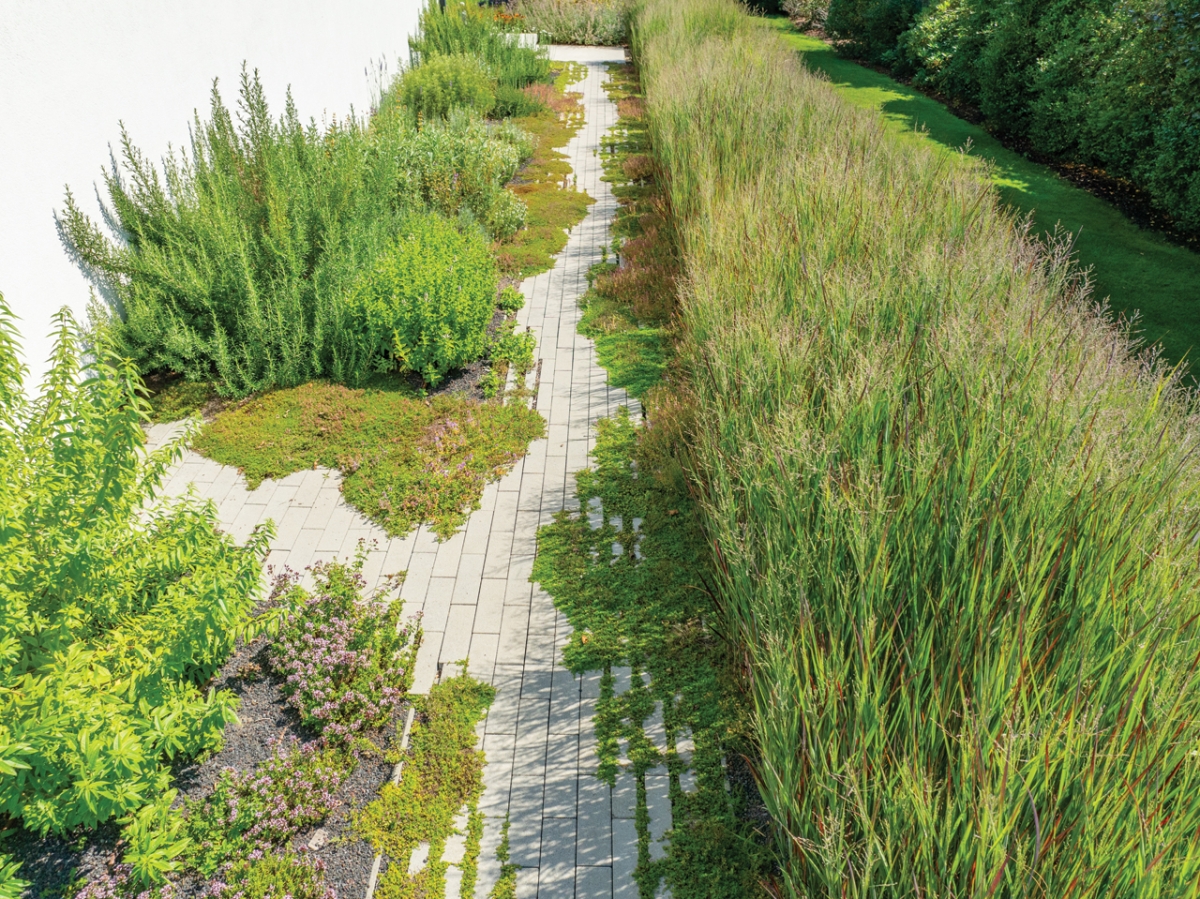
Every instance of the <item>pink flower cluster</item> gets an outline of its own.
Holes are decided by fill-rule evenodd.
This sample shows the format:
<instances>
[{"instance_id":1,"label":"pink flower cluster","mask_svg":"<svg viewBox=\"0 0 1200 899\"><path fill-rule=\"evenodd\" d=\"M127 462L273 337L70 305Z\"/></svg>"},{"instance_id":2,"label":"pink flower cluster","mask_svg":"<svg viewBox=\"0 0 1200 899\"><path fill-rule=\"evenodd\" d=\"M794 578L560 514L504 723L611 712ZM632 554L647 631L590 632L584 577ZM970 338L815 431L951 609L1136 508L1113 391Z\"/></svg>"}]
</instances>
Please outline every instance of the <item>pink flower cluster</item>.
<instances>
[{"instance_id":1,"label":"pink flower cluster","mask_svg":"<svg viewBox=\"0 0 1200 899\"><path fill-rule=\"evenodd\" d=\"M382 726L393 714L403 700L403 668L395 665L392 658L378 658L375 636L388 628L395 629L386 603L374 601L350 602L340 609L335 598L320 594L308 598L293 614L272 649L272 664L285 679L284 691L289 701L300 713L304 722L332 740L347 740L365 729ZM402 646L407 640L407 631L396 634Z\"/></svg>"},{"instance_id":2,"label":"pink flower cluster","mask_svg":"<svg viewBox=\"0 0 1200 899\"><path fill-rule=\"evenodd\" d=\"M334 796L345 775L330 757L321 753L323 747L318 740L302 744L292 737L280 743L274 755L251 772L239 772L227 768L209 801L209 811L227 824L230 831L239 835L252 852L266 853L275 847L285 845L304 828L321 821L336 804Z\"/></svg>"}]
</instances>

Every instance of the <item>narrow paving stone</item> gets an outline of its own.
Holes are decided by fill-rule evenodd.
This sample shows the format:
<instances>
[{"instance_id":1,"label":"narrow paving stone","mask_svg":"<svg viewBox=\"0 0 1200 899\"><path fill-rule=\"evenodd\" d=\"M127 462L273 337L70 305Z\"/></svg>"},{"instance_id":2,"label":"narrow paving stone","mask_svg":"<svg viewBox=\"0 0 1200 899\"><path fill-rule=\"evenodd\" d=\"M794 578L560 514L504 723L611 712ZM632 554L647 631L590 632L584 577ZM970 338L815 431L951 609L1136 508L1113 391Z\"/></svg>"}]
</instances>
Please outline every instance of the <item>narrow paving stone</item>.
<instances>
[{"instance_id":1,"label":"narrow paving stone","mask_svg":"<svg viewBox=\"0 0 1200 899\"><path fill-rule=\"evenodd\" d=\"M517 897L611 899L638 894L632 875L638 853L633 816L614 819L616 799L595 777L595 745L591 719L599 692L599 676L576 680L561 667L561 652L572 631L547 594L529 583L538 529L562 509L579 509L573 482L595 444L595 422L631 402L624 391L608 387L591 341L576 332L589 267L599 261L617 205L608 184L601 181L601 139L618 117L602 87L608 63L624 61L622 48L551 47L551 59L584 63L588 76L570 89L583 93L586 123L566 149L578 187L597 200L574 230L552 270L522 282L525 303L517 323L534 331L542 369L536 407L547 418L547 437L532 444L525 459L497 483L486 486L479 508L455 536L440 543L425 525L405 537L392 538L343 501L340 473L316 469L297 472L249 491L238 472L188 451L164 484L165 496L193 493L215 503L223 526L240 540L269 519L276 525L267 564L305 572L313 563L351 555L361 539L369 550L364 568L369 590L382 585L387 574L408 571L399 595L409 616L421 611L425 636L414 671L414 692L423 693L467 659L469 673L497 687L497 699L482 728L486 792L480 806L487 817L475 896L486 897L501 873L493 857L505 816L509 816L511 862L523 866L517 877ZM182 432L181 422L151 427L148 444L155 449ZM631 672L614 669L619 691L629 688ZM457 895L458 867L449 868L447 886Z\"/></svg>"}]
</instances>

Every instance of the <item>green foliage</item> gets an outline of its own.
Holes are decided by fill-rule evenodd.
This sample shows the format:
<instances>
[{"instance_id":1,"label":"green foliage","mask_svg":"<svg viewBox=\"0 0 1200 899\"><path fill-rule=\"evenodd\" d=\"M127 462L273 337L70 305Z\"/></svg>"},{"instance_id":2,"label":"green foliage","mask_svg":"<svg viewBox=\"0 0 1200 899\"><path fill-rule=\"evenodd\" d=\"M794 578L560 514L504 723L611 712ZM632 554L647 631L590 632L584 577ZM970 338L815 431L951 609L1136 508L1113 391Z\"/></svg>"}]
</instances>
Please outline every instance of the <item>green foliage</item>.
<instances>
[{"instance_id":1,"label":"green foliage","mask_svg":"<svg viewBox=\"0 0 1200 899\"><path fill-rule=\"evenodd\" d=\"M369 731L383 727L390 721L411 685L421 633L401 625L402 601L378 595L362 597L364 582L361 571L366 558L366 544L360 543L354 563L317 563L312 570L315 588L312 594L295 585L289 598L293 607L270 650L273 667L284 680L283 693L300 714L302 722L334 745L348 744Z\"/></svg>"},{"instance_id":2,"label":"green foliage","mask_svg":"<svg viewBox=\"0 0 1200 899\"><path fill-rule=\"evenodd\" d=\"M405 71L400 80L398 89L401 102L418 115L427 118L444 118L452 109L463 107L483 113L488 111L495 101L490 76L476 55L455 54L433 57Z\"/></svg>"},{"instance_id":3,"label":"green foliage","mask_svg":"<svg viewBox=\"0 0 1200 899\"><path fill-rule=\"evenodd\" d=\"M419 372L428 384L437 385L447 373L482 355L497 293L498 272L491 251L479 233L460 233L451 222L435 214L411 217L398 240L378 256L372 269L359 278L346 297L347 312L359 335L358 366L361 370Z\"/></svg>"},{"instance_id":4,"label":"green foliage","mask_svg":"<svg viewBox=\"0 0 1200 899\"><path fill-rule=\"evenodd\" d=\"M210 885L207 895L213 899L334 899L336 893L326 885L322 864L296 852L287 850L264 855L258 859L242 858L232 863L222 871L216 885Z\"/></svg>"},{"instance_id":5,"label":"green foliage","mask_svg":"<svg viewBox=\"0 0 1200 899\"><path fill-rule=\"evenodd\" d=\"M58 340L41 396L30 402L22 392L9 310L0 299L0 527L0 811L39 833L62 833L135 811L165 793L169 777L164 761L216 748L237 704L232 694L202 689L249 625L248 613L260 595L260 570L270 533L260 529L243 548L218 531L212 506L183 501L161 506L153 501L166 471L182 452L181 441L147 454L143 426L148 408L135 370L101 342L85 370L75 326L65 309L57 315Z\"/></svg>"},{"instance_id":6,"label":"green foliage","mask_svg":"<svg viewBox=\"0 0 1200 899\"><path fill-rule=\"evenodd\" d=\"M925 4L900 0L839 0L831 4L827 28L854 54L898 67L902 74L913 74L917 83L979 108L990 128L1004 136L1031 143L1039 151L1059 158L1099 166L1141 184L1183 230L1200 230L1200 121L1196 115L1196 98L1200 93L1200 15L1193 0L1135 0L1115 4L1106 0L1003 0L946 0ZM905 15L892 14L897 4L904 7Z\"/></svg>"},{"instance_id":7,"label":"green foliage","mask_svg":"<svg viewBox=\"0 0 1200 899\"><path fill-rule=\"evenodd\" d=\"M207 877L220 873L226 864L257 855L269 856L277 848L286 847L295 836L306 828L321 822L333 807L333 794L351 763L347 753L320 747L315 742L301 745L283 743L275 754L252 771L224 770L208 796L187 804L186 827L194 850L188 859L188 866Z\"/></svg>"},{"instance_id":8,"label":"green foliage","mask_svg":"<svg viewBox=\"0 0 1200 899\"><path fill-rule=\"evenodd\" d=\"M1071 233L1072 246L1080 267L1088 270L1095 296L1107 298L1113 316L1134 322L1145 344L1159 344L1166 362L1190 367L1200 342L1200 319L1191 313L1196 284L1200 283L1200 255L1160 235L1137 226L1111 203L1061 177L1056 171L1006 147L982 128L955 115L940 102L877 71L837 56L825 42L774 23L810 69L825 74L844 101L877 114L884 128L903 141L925 144L950 163L965 152L986 162L988 174L1003 201L1020 216L1030 218L1033 234L1052 235L1063 230Z\"/></svg>"},{"instance_id":9,"label":"green foliage","mask_svg":"<svg viewBox=\"0 0 1200 899\"><path fill-rule=\"evenodd\" d=\"M514 313L520 310L524 305L524 297L522 293L514 287L510 285L502 288L497 304L498 308L507 313Z\"/></svg>"},{"instance_id":10,"label":"green foliage","mask_svg":"<svg viewBox=\"0 0 1200 899\"><path fill-rule=\"evenodd\" d=\"M554 44L569 44L590 46L603 45L616 46L628 41L628 23L631 4L626 0L519 0L518 9L524 20L522 29L544 35Z\"/></svg>"},{"instance_id":11,"label":"green foliage","mask_svg":"<svg viewBox=\"0 0 1200 899\"><path fill-rule=\"evenodd\" d=\"M172 808L178 790L170 789L149 804L122 819L123 826L122 837L125 844L123 860L130 868L130 880L136 886L145 888L166 882L167 876L180 870L182 866L181 858L189 852L193 845L187 833L185 820L181 812Z\"/></svg>"},{"instance_id":12,"label":"green foliage","mask_svg":"<svg viewBox=\"0 0 1200 899\"><path fill-rule=\"evenodd\" d=\"M524 223L525 207L504 185L516 175L519 165L533 153L532 139L512 123L491 126L462 108L450 113L447 121L427 124L400 146L398 160L405 173L399 189L402 195L418 196L431 208L451 218L468 214L497 240L511 237Z\"/></svg>"},{"instance_id":13,"label":"green foliage","mask_svg":"<svg viewBox=\"0 0 1200 899\"><path fill-rule=\"evenodd\" d=\"M529 329L523 332L511 331L505 334L498 340L491 353L492 361L503 363L515 369L519 375L524 375L532 368L534 361L535 337Z\"/></svg>"},{"instance_id":14,"label":"green foliage","mask_svg":"<svg viewBox=\"0 0 1200 899\"><path fill-rule=\"evenodd\" d=\"M421 522L430 522L438 534L447 537L465 521L468 510L478 507L483 486L504 473L545 430L542 418L523 404L483 404L446 394L425 401L386 383L363 390L316 382L296 388L269 393L221 413L196 439L196 448L215 461L240 467L253 489L266 477L278 478L319 465L342 470L344 499L393 535L402 535Z\"/></svg>"},{"instance_id":15,"label":"green foliage","mask_svg":"<svg viewBox=\"0 0 1200 899\"><path fill-rule=\"evenodd\" d=\"M29 887L29 883L16 876L20 867L20 863L9 860L4 854L0 852L0 899L21 899L25 890Z\"/></svg>"},{"instance_id":16,"label":"green foliage","mask_svg":"<svg viewBox=\"0 0 1200 899\"><path fill-rule=\"evenodd\" d=\"M900 35L909 28L915 16L924 4L924 0L829 0L825 21L826 32L836 41L844 42L844 48L854 55L878 62L894 61L897 41Z\"/></svg>"},{"instance_id":17,"label":"green foliage","mask_svg":"<svg viewBox=\"0 0 1200 899\"><path fill-rule=\"evenodd\" d=\"M688 278L681 300L682 349L697 417L688 435L726 637L740 647L753 708L759 784L777 829L782 896L1175 897L1199 882L1200 694L1195 687L1200 470L1192 453L1196 400L1097 314L1065 250L1035 243L1000 205L978 165L888 133L874 115L853 110L827 83L806 73L771 32L718 0L648 0L633 27L656 154L665 173Z\"/></svg>"},{"instance_id":18,"label":"green foliage","mask_svg":"<svg viewBox=\"0 0 1200 899\"><path fill-rule=\"evenodd\" d=\"M440 7L438 0L431 0L421 13L419 33L409 39L413 67L429 65L437 57L469 55L482 61L496 84L516 88L549 80L550 66L547 52L543 47L529 48L519 46L515 38L489 8L459 0L448 0L444 12Z\"/></svg>"},{"instance_id":19,"label":"green foliage","mask_svg":"<svg viewBox=\"0 0 1200 899\"><path fill-rule=\"evenodd\" d=\"M542 111L545 107L536 97L518 88L507 85L499 85L496 90L492 113L496 118L517 117L532 115Z\"/></svg>"},{"instance_id":20,"label":"green foliage","mask_svg":"<svg viewBox=\"0 0 1200 899\"><path fill-rule=\"evenodd\" d=\"M728 672L727 648L704 623L716 620L719 611L705 585L710 576L705 542L697 509L680 468L642 445L653 430L638 429L623 406L614 418L600 419L592 468L577 473L577 495L582 509L598 501L604 523L594 528L586 514L559 513L553 524L540 529L532 578L546 588L574 630L563 660L575 672L629 665L650 675L649 686L638 683L628 692L615 697L607 675L595 717L599 759L598 776L611 782L617 775L617 741L626 741L635 775L664 763L672 774L673 824L666 861L639 866L638 879L649 896L663 876L675 895L736 899L766 895L761 886L769 861L744 818L745 797L739 787L728 793L722 759L726 754L747 751L747 711ZM677 777L688 765L673 752L661 755L641 730L657 701L663 703L666 727L677 741L688 729L696 742L692 761L698 789L684 794ZM613 557L613 544L623 545L623 552Z\"/></svg>"},{"instance_id":21,"label":"green foliage","mask_svg":"<svg viewBox=\"0 0 1200 899\"><path fill-rule=\"evenodd\" d=\"M375 894L382 899L415 899L422 896L443 896L446 863L440 859L447 838L454 833L454 817L465 807L474 822L479 798L483 791L482 772L485 756L475 748L477 741L475 729L496 694L493 688L462 674L433 686L427 696L418 700L418 716L412 728L407 753L401 756L403 767L399 783L384 786L377 798L354 815L353 830L389 859ZM408 875L411 852L422 842L430 843L429 863L417 875Z\"/></svg>"},{"instance_id":22,"label":"green foliage","mask_svg":"<svg viewBox=\"0 0 1200 899\"><path fill-rule=\"evenodd\" d=\"M62 223L65 239L111 301L113 313L95 324L108 330L120 353L132 359L142 373L173 372L196 382L211 382L222 396L235 396L323 377L354 384L370 376L375 357L362 354L361 336L344 297L381 254L392 253L409 217L430 206L452 218L464 214L504 238L524 221L520 204L503 186L530 150L529 139L510 126L490 128L463 111L419 132L399 110L381 114L369 125L351 117L322 129L302 123L290 99L282 119L272 120L258 78L244 73L238 116L226 109L214 87L210 121L195 121L190 155L166 158L161 176L123 134L122 166L106 174L112 240L68 198Z\"/></svg>"}]
</instances>

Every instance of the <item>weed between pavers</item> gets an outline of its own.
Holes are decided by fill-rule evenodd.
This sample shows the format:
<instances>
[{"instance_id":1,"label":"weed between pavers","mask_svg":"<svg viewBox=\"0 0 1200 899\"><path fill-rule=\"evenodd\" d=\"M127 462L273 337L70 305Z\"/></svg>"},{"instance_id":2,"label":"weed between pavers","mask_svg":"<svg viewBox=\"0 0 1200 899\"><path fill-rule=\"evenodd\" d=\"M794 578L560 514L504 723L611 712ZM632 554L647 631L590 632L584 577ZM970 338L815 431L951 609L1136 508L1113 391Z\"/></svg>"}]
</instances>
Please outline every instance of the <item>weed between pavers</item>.
<instances>
[{"instance_id":1,"label":"weed between pavers","mask_svg":"<svg viewBox=\"0 0 1200 899\"><path fill-rule=\"evenodd\" d=\"M495 689L463 674L434 686L426 697L417 700L418 717L414 723L407 753L394 749L395 759L404 763L398 783L385 785L379 796L355 815L353 830L386 857L387 865L379 879L375 893L376 899L412 899L444 895L447 864L440 860L448 838L454 834L454 818L465 807L468 814L467 850L463 858L463 896L468 896L467 883L473 891L483 820L476 807L483 790L482 773L485 757L476 747L475 727L494 698ZM411 854L422 842L430 844L429 860L423 869L409 875Z\"/></svg>"},{"instance_id":2,"label":"weed between pavers","mask_svg":"<svg viewBox=\"0 0 1200 899\"><path fill-rule=\"evenodd\" d=\"M564 512L540 532L532 579L549 592L574 629L563 660L575 672L603 670L594 723L598 756L597 776L612 785L619 776L637 778L638 882L641 896L650 899L664 879L676 898L763 896L761 882L771 862L744 810L750 797L726 786L723 757L749 748L747 712L738 692L739 675L727 649L707 628L718 613L707 584L708 551L679 458L684 411L664 385L673 355L670 327L678 259L654 174L644 163L648 146L635 70L614 65L607 87L622 116L605 145L604 168L621 205L613 231L626 242L614 245L619 256L593 270L596 284L586 297L582 331L597 341L597 354L611 381L646 399L651 427L638 427L626 408L599 423L592 467L576 475L581 509L599 499L602 522L594 528L587 515ZM652 862L644 773L660 764L668 768L673 819L665 858ZM691 732L696 790L684 792L679 778L690 765L672 749L685 732ZM669 746L655 747L641 726L661 701ZM650 676L619 695L614 692L613 668L625 665ZM630 773L621 774L620 744L627 744Z\"/></svg>"}]
</instances>

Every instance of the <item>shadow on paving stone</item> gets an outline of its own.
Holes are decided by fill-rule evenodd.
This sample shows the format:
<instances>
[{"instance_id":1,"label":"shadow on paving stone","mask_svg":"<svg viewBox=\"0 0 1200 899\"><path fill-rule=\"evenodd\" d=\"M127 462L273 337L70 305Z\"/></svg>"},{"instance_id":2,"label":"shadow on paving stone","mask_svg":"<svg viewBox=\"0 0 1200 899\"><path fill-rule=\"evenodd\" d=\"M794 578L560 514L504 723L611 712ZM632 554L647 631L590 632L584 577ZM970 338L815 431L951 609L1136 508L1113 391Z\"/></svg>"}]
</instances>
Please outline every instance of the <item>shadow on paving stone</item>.
<instances>
[{"instance_id":1,"label":"shadow on paving stone","mask_svg":"<svg viewBox=\"0 0 1200 899\"><path fill-rule=\"evenodd\" d=\"M239 648L211 682L213 689L228 689L240 698L239 723L227 726L222 750L206 759L184 761L173 768L173 785L181 792L176 805L208 795L223 769L250 770L273 755L276 743L291 736L307 743L316 736L301 724L298 713L286 703L281 690L282 680L270 673L267 651L270 640L265 635ZM374 798L393 770L381 754L361 757L356 770L342 782L335 795L337 805L322 825L299 834L292 847L324 862L327 882L341 899L357 899L364 895L374 856L369 844L348 834L351 814ZM18 875L32 884L22 895L31 899L58 899L71 883L96 880L118 860L119 827L112 821L72 839L41 837L19 830L5 841L4 850L22 864ZM176 884L179 899L198 896L203 885L193 877L184 877ZM395 726L366 735L378 746L387 747L395 731ZM408 708L402 705L397 715L404 716Z\"/></svg>"}]
</instances>

